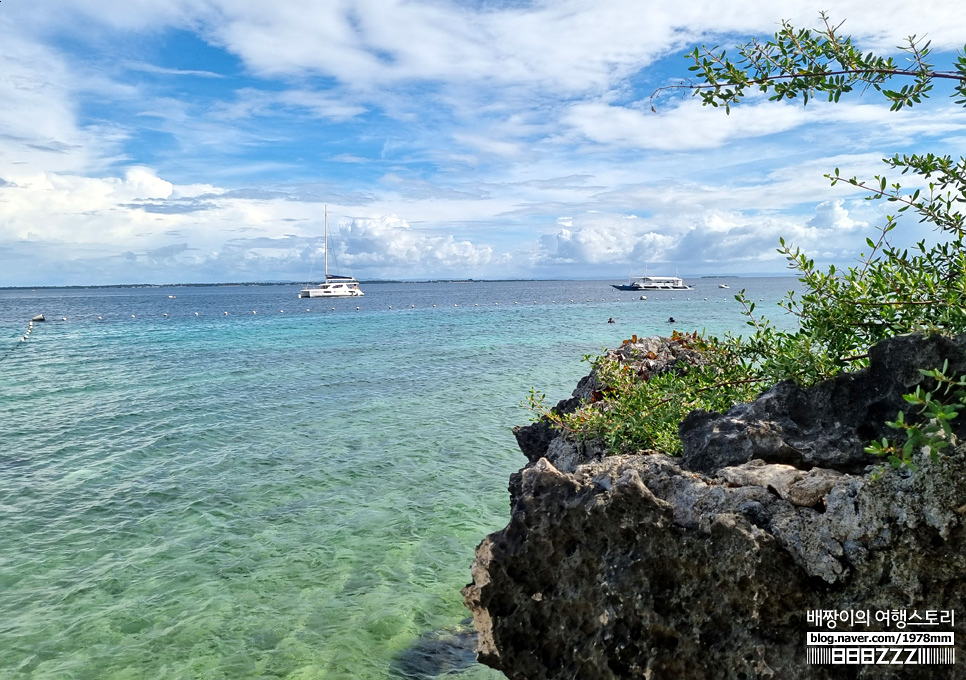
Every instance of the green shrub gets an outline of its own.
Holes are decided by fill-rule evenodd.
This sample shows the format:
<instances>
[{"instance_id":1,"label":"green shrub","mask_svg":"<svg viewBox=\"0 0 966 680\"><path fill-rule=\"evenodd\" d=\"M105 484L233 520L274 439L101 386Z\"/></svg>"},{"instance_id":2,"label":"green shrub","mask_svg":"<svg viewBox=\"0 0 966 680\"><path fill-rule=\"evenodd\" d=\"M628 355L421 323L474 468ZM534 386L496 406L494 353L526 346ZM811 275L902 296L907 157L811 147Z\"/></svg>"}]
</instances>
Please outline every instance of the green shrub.
<instances>
[{"instance_id":1,"label":"green shrub","mask_svg":"<svg viewBox=\"0 0 966 680\"><path fill-rule=\"evenodd\" d=\"M854 267L821 269L802 251L780 239L780 248L802 285L800 294L789 293L779 305L798 318L798 330L784 332L759 315L742 290L738 295L751 330L749 336L687 337L707 355L702 365L647 378L604 356L592 360L593 369L606 386L598 399L565 416L551 411L536 392L531 395L530 408L577 438L601 439L613 453L652 449L678 454L677 424L693 408L720 411L753 397L761 388L786 379L807 385L867 364L867 348L884 338L916 331L953 334L966 331L966 255L964 251L966 187L966 159L926 154L884 159L889 169L916 176L927 189L908 192L882 175L871 181L842 177L837 169L828 176L833 186L842 181L866 191L868 200L886 200L897 209L867 241L868 250ZM685 88L701 98L704 105L730 107L740 102L749 87L772 93L771 100L801 97L804 105L819 92L835 101L858 86L881 93L895 110L918 103L930 93L934 79L953 79L958 104L966 104L966 57L959 55L950 70L938 71L929 63L930 47L912 36L903 48L911 57L912 68L901 68L891 60L858 51L822 14L823 27L814 31L796 29L785 22L771 41L741 44L734 62L719 48L696 48L688 55L700 80L662 89ZM923 437L934 439L959 409L958 401L944 403L934 412L935 396L919 394L924 409L933 416L923 427L896 421L908 438L899 450L887 441L869 447L898 464L908 464L907 448L915 449ZM889 235L912 215L940 232L935 245L920 241L911 250L892 247ZM904 78L912 81L897 90L885 89L887 82Z\"/></svg>"}]
</instances>

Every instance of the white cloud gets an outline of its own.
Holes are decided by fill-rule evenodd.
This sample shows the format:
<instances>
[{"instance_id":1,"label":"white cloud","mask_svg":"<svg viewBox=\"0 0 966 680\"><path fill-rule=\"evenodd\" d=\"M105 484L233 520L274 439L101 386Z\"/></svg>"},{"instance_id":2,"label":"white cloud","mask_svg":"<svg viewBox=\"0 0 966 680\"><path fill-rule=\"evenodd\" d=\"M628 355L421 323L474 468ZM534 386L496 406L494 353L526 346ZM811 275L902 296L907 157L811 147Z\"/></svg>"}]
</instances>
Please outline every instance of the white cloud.
<instances>
[{"instance_id":1,"label":"white cloud","mask_svg":"<svg viewBox=\"0 0 966 680\"><path fill-rule=\"evenodd\" d=\"M0 156L3 160L0 174L9 179L12 174L49 171L58 172L88 171L99 167L103 158L115 155L118 140L109 128L105 125L84 127L77 124L78 112L73 90L71 66L55 50L5 32L0 45Z\"/></svg>"},{"instance_id":2,"label":"white cloud","mask_svg":"<svg viewBox=\"0 0 966 680\"><path fill-rule=\"evenodd\" d=\"M359 276L514 275L583 275L639 268L648 260L711 268L716 261L782 266L774 248L779 233L848 258L867 224L878 223L882 206L854 203L862 191L841 184L832 190L822 175L838 165L846 176L882 173L881 157L926 141L937 151L959 154L966 146L966 114L954 105L935 102L896 115L867 97L833 105L765 102L753 96L727 116L692 99L663 99L654 115L646 107L649 91L686 72L678 52L693 44L774 31L780 18L814 26L818 15L813 2L688 3L672 7L627 0L473 4L446 0L258 1L52 0L38 3L4 3L0 23L0 253L29 253L52 272L73 272L85 284L82 262L90 262L90 277L147 275L192 280L301 277L318 246L318 203L326 199L346 219L332 237L341 262ZM961 4L946 2L864 4L847 0L833 10L864 48L898 45L908 31L928 34L935 48L962 46ZM192 63L190 53L167 55L162 44L184 33L206 50ZM5 284L22 282L9 267Z\"/></svg>"},{"instance_id":3,"label":"white cloud","mask_svg":"<svg viewBox=\"0 0 966 680\"><path fill-rule=\"evenodd\" d=\"M806 118L806 113L790 104L777 104L749 105L734 108L730 116L725 116L719 111L702 107L697 100L690 99L682 103L657 113L596 102L579 103L572 106L562 120L581 135L596 143L645 149L668 150L683 150L713 148L736 139L761 136L787 131L801 124Z\"/></svg>"},{"instance_id":4,"label":"white cloud","mask_svg":"<svg viewBox=\"0 0 966 680\"><path fill-rule=\"evenodd\" d=\"M694 42L710 32L773 32L780 19L788 18L802 25L814 25L819 18L814 3L804 0L784 3L778 10L772 2L747 2L742 7L714 2L694 2L671 6L649 5L645 10L637 0L619 0L602 4L583 0L563 0L477 11L454 3L389 0L356 0L351 3L316 3L309 0L294 0L274 5L251 1L223 0L210 3L219 11L209 16L215 36L259 73L276 75L319 71L356 85L395 82L402 78L451 81L488 80L570 92L602 91L660 56ZM898 2L878 3L875 7L853 0L837 4L834 19L848 18L847 28L879 47L892 48L907 36L909 26L921 26L937 47L959 48L963 37L956 27L961 17L957 3L934 1L914 6Z\"/></svg>"},{"instance_id":5,"label":"white cloud","mask_svg":"<svg viewBox=\"0 0 966 680\"><path fill-rule=\"evenodd\" d=\"M843 207L844 199L839 199L832 201L826 201L818 205L815 210L816 214L808 222L809 226L820 230L851 231L868 225L864 222L857 222L849 217L849 211Z\"/></svg>"},{"instance_id":6,"label":"white cloud","mask_svg":"<svg viewBox=\"0 0 966 680\"><path fill-rule=\"evenodd\" d=\"M330 243L339 262L353 269L363 268L372 275L384 277L428 277L434 272L459 273L466 275L479 274L486 266L499 263L490 245L476 245L468 240L458 240L449 234L433 234L416 231L404 220L392 215L378 218L355 218L342 225Z\"/></svg>"},{"instance_id":7,"label":"white cloud","mask_svg":"<svg viewBox=\"0 0 966 680\"><path fill-rule=\"evenodd\" d=\"M279 92L259 90L251 88L244 88L235 92L233 101L217 106L216 117L225 120L237 120L249 118L253 116L264 116L273 114L280 108L305 111L319 118L341 121L348 120L365 112L366 108L359 104L334 95L306 90L286 90Z\"/></svg>"}]
</instances>

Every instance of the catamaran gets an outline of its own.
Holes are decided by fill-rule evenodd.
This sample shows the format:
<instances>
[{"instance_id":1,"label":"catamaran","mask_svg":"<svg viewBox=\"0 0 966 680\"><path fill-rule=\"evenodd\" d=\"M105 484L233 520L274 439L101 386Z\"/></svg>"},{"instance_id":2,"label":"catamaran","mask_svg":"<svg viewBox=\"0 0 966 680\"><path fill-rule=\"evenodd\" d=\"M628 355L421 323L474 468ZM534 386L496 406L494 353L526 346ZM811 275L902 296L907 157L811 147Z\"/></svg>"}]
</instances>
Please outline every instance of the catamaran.
<instances>
[{"instance_id":1,"label":"catamaran","mask_svg":"<svg viewBox=\"0 0 966 680\"><path fill-rule=\"evenodd\" d=\"M359 282L352 276L337 275L328 273L328 242L327 205L324 209L325 258L324 271L325 278L323 283L315 285L307 284L299 293L299 298L351 297L360 297L364 295L363 291L359 288Z\"/></svg>"}]
</instances>

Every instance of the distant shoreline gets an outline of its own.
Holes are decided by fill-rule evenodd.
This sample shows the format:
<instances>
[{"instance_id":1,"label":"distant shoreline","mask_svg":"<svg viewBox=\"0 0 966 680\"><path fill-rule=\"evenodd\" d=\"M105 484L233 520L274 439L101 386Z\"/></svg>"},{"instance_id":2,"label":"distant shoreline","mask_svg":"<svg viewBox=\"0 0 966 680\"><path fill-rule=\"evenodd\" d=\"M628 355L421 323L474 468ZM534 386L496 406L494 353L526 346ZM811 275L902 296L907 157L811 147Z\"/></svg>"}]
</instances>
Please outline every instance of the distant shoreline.
<instances>
[{"instance_id":1,"label":"distant shoreline","mask_svg":"<svg viewBox=\"0 0 966 680\"><path fill-rule=\"evenodd\" d=\"M203 287L247 287L270 286L296 286L305 285L305 282L291 281L265 281L259 282L180 283L153 284L149 283L48 285L0 286L0 290L101 289L125 289ZM469 279L440 279L436 278L415 280L389 279L359 280L361 285L397 284L406 283L489 283L512 282L569 281L597 281L608 282L611 278L545 278ZM774 274L754 274L732 275L722 274L687 277L693 279L725 279L782 278L795 278L795 276Z\"/></svg>"}]
</instances>

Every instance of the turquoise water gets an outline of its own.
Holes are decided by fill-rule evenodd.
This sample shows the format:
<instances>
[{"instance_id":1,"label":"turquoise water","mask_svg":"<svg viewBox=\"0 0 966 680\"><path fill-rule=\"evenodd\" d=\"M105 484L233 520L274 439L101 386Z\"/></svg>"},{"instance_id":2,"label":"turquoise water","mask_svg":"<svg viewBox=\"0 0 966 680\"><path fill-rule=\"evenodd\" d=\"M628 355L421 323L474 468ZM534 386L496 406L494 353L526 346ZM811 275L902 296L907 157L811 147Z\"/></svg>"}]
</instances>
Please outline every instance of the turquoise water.
<instances>
[{"instance_id":1,"label":"turquoise water","mask_svg":"<svg viewBox=\"0 0 966 680\"><path fill-rule=\"evenodd\" d=\"M768 309L795 282L790 279L742 279L723 291L716 280L699 280L695 291L639 295L614 291L604 282L543 282L367 284L363 300L298 300L296 286L0 290L0 678L392 678L392 664L423 632L456 627L467 615L460 596L477 542L508 521L507 477L524 463L509 429L530 417L519 405L534 386L554 400L566 397L587 369L580 357L630 337L680 330L741 331L745 325L732 294L742 285ZM476 665L457 675L461 678L503 677ZM21 342L31 316L41 313L49 319Z\"/></svg>"}]
</instances>

